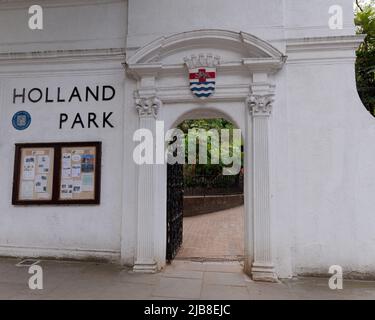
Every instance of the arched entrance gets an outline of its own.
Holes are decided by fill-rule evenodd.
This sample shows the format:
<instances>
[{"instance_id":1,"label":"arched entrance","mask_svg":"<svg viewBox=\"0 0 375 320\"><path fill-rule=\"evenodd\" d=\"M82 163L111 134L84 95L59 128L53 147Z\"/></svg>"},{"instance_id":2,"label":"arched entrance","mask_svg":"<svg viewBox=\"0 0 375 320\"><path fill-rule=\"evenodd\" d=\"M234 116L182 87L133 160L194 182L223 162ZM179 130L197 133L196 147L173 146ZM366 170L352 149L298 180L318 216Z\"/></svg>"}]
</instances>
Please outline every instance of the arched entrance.
<instances>
[{"instance_id":1,"label":"arched entrance","mask_svg":"<svg viewBox=\"0 0 375 320\"><path fill-rule=\"evenodd\" d=\"M244 178L244 152L243 147L244 137L239 126L229 120L225 114L211 109L211 117L206 113L205 117L201 118L203 110L197 110L183 116L183 121L176 127L183 136L179 146L185 147L183 164L179 163L167 164L167 261L170 262L175 259L182 260L207 261L233 261L242 262L244 257L244 194L243 190ZM174 147L174 157L177 150ZM175 135L173 142L177 140Z\"/></svg>"},{"instance_id":2,"label":"arched entrance","mask_svg":"<svg viewBox=\"0 0 375 320\"><path fill-rule=\"evenodd\" d=\"M147 129L155 133L159 130L170 128L186 114L202 112L206 114L221 112L239 124L245 138L245 170L247 174L245 181L245 271L253 276L253 280L273 281L277 279L272 258L270 190L269 121L275 96L274 74L281 69L286 59L281 52L268 43L248 34L217 30L200 30L175 35L157 40L139 50L127 60L127 70L138 82L135 94L135 103L139 116L139 127ZM164 266L166 254L166 194L167 172L165 164L139 166L138 180L137 248L134 271L145 272L154 272ZM188 70L184 61L196 61L200 64L200 59L210 59L213 55L218 58L216 85L215 94L204 100L192 94L189 85ZM158 126L162 120L163 129Z\"/></svg>"}]
</instances>

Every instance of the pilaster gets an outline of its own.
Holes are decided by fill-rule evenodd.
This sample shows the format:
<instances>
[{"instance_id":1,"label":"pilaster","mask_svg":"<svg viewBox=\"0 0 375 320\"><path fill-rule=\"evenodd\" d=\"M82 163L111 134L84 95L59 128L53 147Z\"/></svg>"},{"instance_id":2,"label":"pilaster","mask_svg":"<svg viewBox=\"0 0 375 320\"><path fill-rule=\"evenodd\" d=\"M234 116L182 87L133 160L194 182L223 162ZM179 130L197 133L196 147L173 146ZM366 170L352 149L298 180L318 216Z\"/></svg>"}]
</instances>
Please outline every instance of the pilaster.
<instances>
[{"instance_id":1,"label":"pilaster","mask_svg":"<svg viewBox=\"0 0 375 320\"><path fill-rule=\"evenodd\" d=\"M273 101L274 96L270 86L266 84L267 77L263 75L258 75L253 77L260 80L259 85L253 84L252 88L252 92L247 99L247 106L251 115L252 127L252 180L253 193L250 201L253 211L253 224L254 260L252 266L251 273L254 281L258 281L277 282L277 277L274 268L272 257L271 232L270 181L269 133L269 119L272 113Z\"/></svg>"},{"instance_id":2,"label":"pilaster","mask_svg":"<svg viewBox=\"0 0 375 320\"><path fill-rule=\"evenodd\" d=\"M147 163L139 165L138 182L138 204L137 227L137 247L135 264L133 270L136 272L149 273L153 273L157 271L157 264L155 260L154 249L154 222L156 213L155 212L156 207L155 202L155 193L156 173L155 164L148 164ZM155 137L155 122L162 104L160 100L155 96L151 97L143 98L135 98L135 105L139 115L139 128L150 130Z\"/></svg>"}]
</instances>

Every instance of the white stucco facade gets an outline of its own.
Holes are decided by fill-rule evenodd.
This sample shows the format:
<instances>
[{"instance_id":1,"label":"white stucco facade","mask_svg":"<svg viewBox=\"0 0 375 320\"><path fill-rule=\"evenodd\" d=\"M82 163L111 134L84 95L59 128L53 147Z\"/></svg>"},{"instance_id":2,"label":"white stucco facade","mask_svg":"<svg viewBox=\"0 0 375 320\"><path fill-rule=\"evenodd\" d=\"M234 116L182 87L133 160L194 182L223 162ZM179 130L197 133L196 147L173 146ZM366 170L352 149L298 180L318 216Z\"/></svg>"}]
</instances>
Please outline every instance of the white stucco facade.
<instances>
[{"instance_id":1,"label":"white stucco facade","mask_svg":"<svg viewBox=\"0 0 375 320\"><path fill-rule=\"evenodd\" d=\"M375 205L375 145L375 119L366 111L357 94L354 74L355 51L361 40L355 35L352 0L233 0L202 0L198 1L166 0L98 0L40 1L44 11L44 31L31 31L27 26L29 1L0 1L0 152L3 164L0 173L0 256L54 257L83 259L92 258L109 260L135 267L135 271L156 271L164 266L166 241L166 169L165 165L139 166L133 162L133 133L140 127L153 128L156 120L163 120L167 131L186 118L223 116L234 122L242 131L245 142L245 188L246 270L256 279L265 280L302 274L327 274L330 265L341 265L345 273L375 276L375 217L372 212ZM12 206L14 143L101 141L103 146L102 167L101 204L97 206ZM60 87L62 92L89 86L112 85L117 91L112 101L56 103L13 101L13 90ZM184 57L212 54L220 56L215 95L205 100L196 98L191 94ZM113 112L111 120L114 127L96 128L72 128L68 123L59 129L59 114L67 113L71 120L78 111L84 117L89 113ZM27 110L32 116L32 125L24 132L12 128L12 115L19 110ZM330 5L342 5L344 28L333 30L328 27ZM147 113L146 106L154 110L157 101L158 112ZM273 103L262 98L272 96Z\"/></svg>"}]
</instances>

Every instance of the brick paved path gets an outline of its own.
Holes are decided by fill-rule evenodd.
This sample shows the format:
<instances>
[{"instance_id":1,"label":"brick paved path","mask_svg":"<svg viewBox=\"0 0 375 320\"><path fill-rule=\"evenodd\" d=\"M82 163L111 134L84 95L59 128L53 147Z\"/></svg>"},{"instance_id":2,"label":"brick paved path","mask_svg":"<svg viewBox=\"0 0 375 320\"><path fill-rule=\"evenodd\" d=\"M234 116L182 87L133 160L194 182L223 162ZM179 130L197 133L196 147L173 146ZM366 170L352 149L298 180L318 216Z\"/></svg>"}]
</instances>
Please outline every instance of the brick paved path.
<instances>
[{"instance_id":1,"label":"brick paved path","mask_svg":"<svg viewBox=\"0 0 375 320\"><path fill-rule=\"evenodd\" d=\"M184 226L183 245L176 259L198 258L217 259L228 259L233 260L241 258L244 253L244 206L218 212L196 216L184 218Z\"/></svg>"}]
</instances>

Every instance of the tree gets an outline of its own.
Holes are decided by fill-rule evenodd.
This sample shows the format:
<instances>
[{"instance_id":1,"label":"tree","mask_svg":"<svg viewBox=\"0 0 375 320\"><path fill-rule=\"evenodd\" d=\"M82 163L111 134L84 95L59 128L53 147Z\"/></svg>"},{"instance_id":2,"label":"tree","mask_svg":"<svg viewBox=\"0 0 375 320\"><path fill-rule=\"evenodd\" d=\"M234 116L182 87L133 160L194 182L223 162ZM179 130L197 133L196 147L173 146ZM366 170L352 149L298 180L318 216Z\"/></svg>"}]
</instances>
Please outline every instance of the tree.
<instances>
[{"instance_id":1,"label":"tree","mask_svg":"<svg viewBox=\"0 0 375 320\"><path fill-rule=\"evenodd\" d=\"M235 127L232 123L222 118L218 118L214 119L202 119L186 120L177 127L182 130L185 134L185 141L186 163L188 159L188 134L190 130L195 129L202 129L206 131L212 129L217 130L220 134L220 130L224 129L228 129L230 133L230 138L229 153L232 154L233 150L234 143L233 138L233 130ZM215 176L222 175L223 167L228 167L221 162L221 158L219 164L211 164L211 157L212 153L220 152L221 151L213 148L215 147L211 144L211 140L209 137L207 140L207 156L208 164L199 164L199 148L197 143L196 148L196 164L187 164L184 167L185 176L187 175L196 176L194 175L203 176ZM243 158L244 156L242 151L241 156L241 160L243 163ZM195 136L198 137L200 133L196 132ZM241 146L235 146L240 149L242 145L242 141L241 140ZM220 144L220 148L224 148L222 144Z\"/></svg>"},{"instance_id":2,"label":"tree","mask_svg":"<svg viewBox=\"0 0 375 320\"><path fill-rule=\"evenodd\" d=\"M357 51L356 72L357 88L362 101L369 112L375 116L375 0L368 1L364 2L365 1L356 0L356 7L355 23L357 27L357 33L365 35L365 39Z\"/></svg>"}]
</instances>

